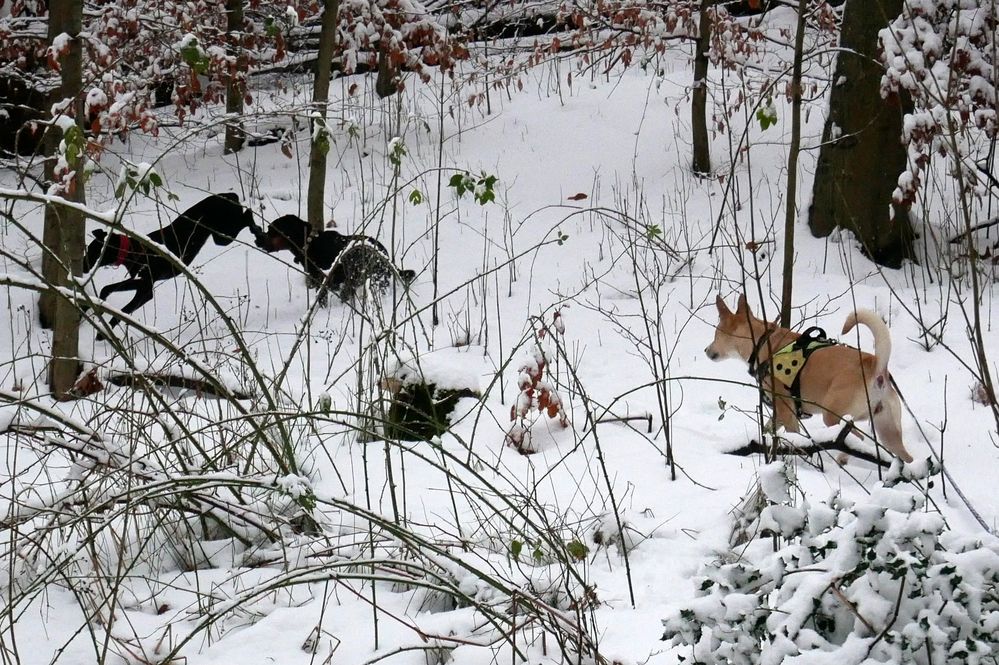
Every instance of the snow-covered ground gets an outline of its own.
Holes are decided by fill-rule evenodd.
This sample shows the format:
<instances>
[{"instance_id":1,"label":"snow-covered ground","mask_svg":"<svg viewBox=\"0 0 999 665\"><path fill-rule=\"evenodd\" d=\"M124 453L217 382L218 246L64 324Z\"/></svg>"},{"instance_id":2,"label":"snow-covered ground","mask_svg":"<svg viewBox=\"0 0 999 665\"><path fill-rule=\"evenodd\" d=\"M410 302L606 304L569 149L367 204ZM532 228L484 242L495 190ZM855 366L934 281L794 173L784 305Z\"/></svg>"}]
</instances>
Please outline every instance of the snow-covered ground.
<instances>
[{"instance_id":1,"label":"snow-covered ground","mask_svg":"<svg viewBox=\"0 0 999 665\"><path fill-rule=\"evenodd\" d=\"M385 358L383 330L395 330L399 349L420 353L450 348L443 374L477 382L484 400L463 399L439 447L416 443L392 447L357 435L351 417L327 417L292 431L320 506L327 545L348 558L368 546L368 524L339 501L399 520L455 555L467 544L498 573L540 587L551 572L544 566L522 567L510 554L517 528L486 513L469 488L491 497L531 497L520 524L541 519L567 542L577 537L589 549L574 566L595 595L590 630L610 663L675 663L679 654L660 641L663 616L696 593L692 579L700 565L727 552L733 507L752 490L762 457L725 454L759 437L757 394L740 362L712 363L702 352L712 336L717 292L733 306L745 283L754 311L761 311L757 274L767 317L776 316L780 284L789 114L778 98L778 124L764 131L754 120L747 131L751 149L733 160L745 123L713 138L712 156L719 178L698 180L689 173L689 63L678 53L666 60L661 77L636 68L610 80L553 83L550 67L529 74L523 93L490 92L491 114L467 107L461 94L439 102L439 83L411 84L404 97L374 105L365 94L346 102L329 157L327 203L339 230L377 235L418 278L396 307L386 297L381 331L340 303L309 312L312 298L289 255L261 253L248 233L226 248L209 243L191 267L216 303L181 279L158 283L153 301L134 314L232 386L254 392L254 383L217 308L229 314L265 378L282 377L283 408L357 412L359 383L375 390L370 370ZM233 538L205 544L201 568L181 570L165 542L114 591L81 589L73 577L54 577L2 638L24 663L93 662L105 647L104 629L113 615L111 652L137 663L163 653L211 615L206 606L258 590L238 611L222 614L180 651L188 663L301 663L430 663L422 650L434 636L467 635L484 619L467 607L436 607L418 592L385 581L375 586L379 613L373 613L371 584L321 575L302 540L253 556L294 563L250 566ZM950 474L990 526L999 516L994 487L999 452L989 411L972 400L971 350L952 286L924 276L937 260L884 273L862 256L851 238L813 239L802 218L796 228L795 321L836 333L853 307L873 308L890 324L894 344L891 367L911 410L903 419L906 446L918 460L942 445ZM307 132L300 132L290 159L275 144L223 156L220 135L175 142L167 130L157 140L137 135L111 146L87 192L90 206L111 210L119 159L152 163L177 201L136 197L128 206L125 225L151 232L209 192L237 191L263 221L303 211L308 159ZM521 364L531 357L536 319L551 325L556 311L565 329L542 340L571 426L542 418L532 427L536 454L524 456L505 443ZM45 392L44 368L50 336L37 327L33 292L4 287L10 323L0 327L0 389L33 399ZM83 327L82 356L104 375L134 366L181 373L192 371L133 329L120 349L95 340L93 327ZM841 469L828 456L821 468L799 460L796 473L804 495L820 500L834 491L859 499L879 483L877 467L855 459ZM110 386L87 400L57 406L127 448L130 429L150 426L106 411L140 403L129 388ZM28 461L40 446L10 437L5 444L9 470L28 474L3 484L3 505L42 473ZM498 177L496 201L482 206L444 186L456 168ZM185 403L206 432L234 414L231 408L191 393L164 393L174 408ZM965 505L938 483L929 492L952 529L983 533ZM513 661L508 650L459 643L450 655L456 665ZM39 265L40 249L11 223L0 223L4 250ZM305 80L256 96L261 109L276 109L306 98ZM804 146L813 148L821 135L824 102L817 100L805 113ZM930 322L948 316L941 343L924 351L916 312ZM627 562L618 546L597 544L593 534L616 534L615 506L631 539ZM808 205L815 150L805 149L800 167L799 211ZM85 627L81 596L91 592L117 598ZM988 349L999 349L990 280L983 302ZM531 662L558 662L558 647L538 639L524 646ZM439 326L432 325L432 258L439 233ZM664 427L652 366L661 358L670 423ZM41 237L41 209L18 204L18 220ZM591 423L606 408L614 416L652 414L652 433L643 421ZM396 135L407 147L396 174L387 154ZM318 581L290 587L285 578L297 565ZM93 274L92 291L124 274L104 267ZM50 468L56 488L71 467ZM666 461L667 444L676 458L675 480ZM0 173L0 187L17 187L10 173ZM130 295L116 294L110 302L120 307ZM6 258L5 273L24 274ZM17 407L0 408L2 424ZM304 325L304 344L292 345Z\"/></svg>"}]
</instances>

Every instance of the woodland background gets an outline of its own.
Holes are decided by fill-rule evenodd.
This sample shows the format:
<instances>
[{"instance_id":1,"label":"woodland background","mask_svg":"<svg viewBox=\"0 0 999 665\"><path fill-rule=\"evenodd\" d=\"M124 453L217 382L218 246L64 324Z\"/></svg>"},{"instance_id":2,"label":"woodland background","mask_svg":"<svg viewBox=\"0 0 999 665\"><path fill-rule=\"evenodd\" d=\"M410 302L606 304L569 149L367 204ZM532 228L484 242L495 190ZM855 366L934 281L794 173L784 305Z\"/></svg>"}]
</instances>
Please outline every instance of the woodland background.
<instances>
[{"instance_id":1,"label":"woodland background","mask_svg":"<svg viewBox=\"0 0 999 665\"><path fill-rule=\"evenodd\" d=\"M990 0L667 0L482 1L348 0L316 2L0 0L0 294L11 316L0 332L0 559L0 658L11 663L899 663L995 663L999 631L999 547L993 470L999 458L994 284L996 280L996 3ZM773 430L761 392L738 362L707 362L716 296L746 293L756 313L799 329L818 324L834 335L854 307L874 308L893 330L892 371L906 399L905 438L916 461L903 466L876 444L808 421L804 436ZM417 271L415 283L324 306L291 258L257 251L248 233L226 248L210 244L178 279L158 284L153 302L129 316L95 295L112 270L81 271L88 231L103 229L142 238L211 192L232 191L263 225L283 214L381 239L394 262ZM431 431L417 441L399 420L428 412Z\"/></svg>"}]
</instances>

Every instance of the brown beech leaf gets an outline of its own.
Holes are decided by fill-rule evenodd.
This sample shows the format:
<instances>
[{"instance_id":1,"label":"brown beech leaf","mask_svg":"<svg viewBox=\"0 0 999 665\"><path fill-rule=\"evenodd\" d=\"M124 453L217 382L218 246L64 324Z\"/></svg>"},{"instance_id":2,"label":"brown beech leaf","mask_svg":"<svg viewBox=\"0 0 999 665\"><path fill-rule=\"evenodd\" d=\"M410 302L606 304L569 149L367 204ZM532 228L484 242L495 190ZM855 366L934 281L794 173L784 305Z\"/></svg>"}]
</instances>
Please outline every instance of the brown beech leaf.
<instances>
[{"instance_id":1,"label":"brown beech leaf","mask_svg":"<svg viewBox=\"0 0 999 665\"><path fill-rule=\"evenodd\" d=\"M568 197L567 200L576 201L584 200L588 198L587 194L581 192Z\"/></svg>"}]
</instances>

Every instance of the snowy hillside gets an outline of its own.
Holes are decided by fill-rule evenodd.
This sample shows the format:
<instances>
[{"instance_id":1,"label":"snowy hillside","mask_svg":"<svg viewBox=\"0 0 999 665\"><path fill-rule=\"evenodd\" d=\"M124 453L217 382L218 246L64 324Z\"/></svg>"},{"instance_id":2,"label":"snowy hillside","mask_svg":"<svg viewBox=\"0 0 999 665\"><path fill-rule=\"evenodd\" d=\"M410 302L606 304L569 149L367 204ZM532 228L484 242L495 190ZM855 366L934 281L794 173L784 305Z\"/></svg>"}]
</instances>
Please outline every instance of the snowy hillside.
<instances>
[{"instance_id":1,"label":"snowy hillside","mask_svg":"<svg viewBox=\"0 0 999 665\"><path fill-rule=\"evenodd\" d=\"M567 83L556 65L532 70L522 92L491 91L489 114L439 82L410 81L400 98L347 93L365 77L333 80L336 108L327 177L327 209L339 232L375 235L416 280L370 300L319 306L290 253L261 253L248 231L227 247L208 242L185 277L156 283L154 299L131 316L149 330L123 327L119 342L98 341L92 324L82 327L84 371L95 367L104 389L75 402L56 403L44 395L50 335L38 326L29 267L40 262L43 208L21 201L0 225L9 323L0 327L0 419L7 462L0 503L5 516L3 594L17 616L6 621L2 641L8 662L207 663L584 663L595 650L608 663L690 663L691 650L662 641L664 620L697 603L707 563L764 560L790 541L768 536L733 542L733 523L756 495L801 512L817 527L823 501L838 494L842 535L863 530L844 522L848 507L894 503L885 528L933 530L937 513L951 531L996 557L999 548L958 494L995 530L999 509L994 489L999 451L989 410L975 401L972 356L959 303L968 293L944 247L951 228L932 210L922 229L927 258L897 271L880 270L846 234L815 240L803 220L797 225L793 321L798 330L818 324L835 337L854 308L871 308L888 322L893 344L890 367L905 399L904 437L916 476L936 450L951 475L883 488L882 478L898 472L855 457L840 467L835 451L767 465L762 454L732 454L761 437L758 389L741 361L712 362L704 353L718 319L714 298L719 292L731 308L744 291L755 313L773 320L779 307L789 115L783 95L774 98L778 123L764 130L748 108L711 140L717 178L698 179L689 172L689 59L679 48L658 73L637 68ZM87 205L144 234L159 228L209 192L236 192L262 224L285 214L305 215L309 136L301 129L285 155L278 143L224 155L220 135L173 128L111 144L87 187ZM386 441L378 435L388 398L381 378L401 363L426 364L425 378L441 387L473 387L482 397L459 399L450 431L435 441ZM286 126L308 95L308 80L289 76L260 83L253 110L263 122ZM825 108L822 96L806 103L797 209L806 210ZM119 201L113 191L122 163L152 164L164 185ZM874 588L845 614L873 639L893 613ZM537 362L559 408L544 414L527 408L521 389ZM496 177L495 201L482 204L446 185L459 172ZM201 390L147 385L119 377L154 373L200 380ZM990 267L983 305L988 349L999 349ZM72 445L47 446L44 436L66 437L64 423L23 402L38 403L79 426ZM126 275L104 266L86 276L89 294ZM834 441L841 430L805 421L814 441ZM715 106L726 102L724 72L712 70ZM982 587L994 586L997 571L982 563ZM12 173L0 171L0 188L22 188ZM842 341L873 349L865 330ZM816 61L808 72L828 78L827 62ZM914 518L898 506L920 497ZM770 515L775 531L794 519ZM131 297L122 292L108 301L119 308ZM927 344L923 321L940 336ZM869 440L852 445L878 455ZM768 19L789 25L789 11ZM91 501L59 503L66 494Z\"/></svg>"}]
</instances>

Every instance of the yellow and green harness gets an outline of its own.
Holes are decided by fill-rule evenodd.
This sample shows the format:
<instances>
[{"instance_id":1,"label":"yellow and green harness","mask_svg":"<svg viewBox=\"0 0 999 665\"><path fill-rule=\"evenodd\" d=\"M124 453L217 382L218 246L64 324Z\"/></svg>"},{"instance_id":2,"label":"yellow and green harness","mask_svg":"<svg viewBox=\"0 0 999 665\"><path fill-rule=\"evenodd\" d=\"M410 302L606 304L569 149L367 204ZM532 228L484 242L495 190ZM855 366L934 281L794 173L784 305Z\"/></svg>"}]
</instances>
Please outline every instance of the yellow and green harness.
<instances>
[{"instance_id":1,"label":"yellow and green harness","mask_svg":"<svg viewBox=\"0 0 999 665\"><path fill-rule=\"evenodd\" d=\"M772 398L763 388L764 379L771 375L778 381L787 387L795 403L795 414L800 419L804 414L801 395L800 374L811 354L820 349L837 345L837 340L828 338L822 328L814 326L807 329L795 340L779 349L763 362L759 362L759 354L773 331L769 331L757 340L749 359L749 372L757 380L765 403L772 404Z\"/></svg>"}]
</instances>

